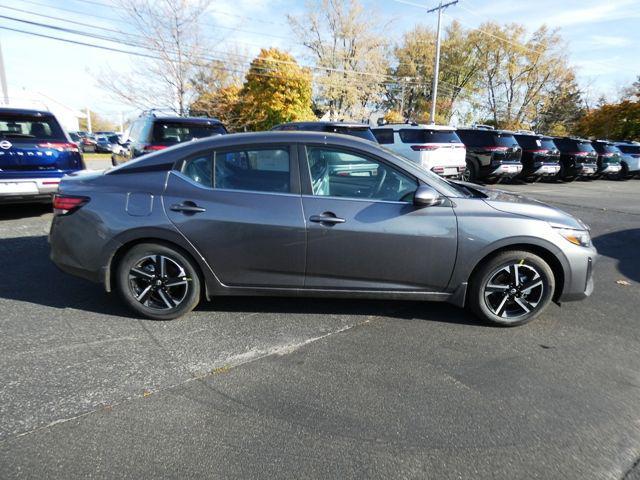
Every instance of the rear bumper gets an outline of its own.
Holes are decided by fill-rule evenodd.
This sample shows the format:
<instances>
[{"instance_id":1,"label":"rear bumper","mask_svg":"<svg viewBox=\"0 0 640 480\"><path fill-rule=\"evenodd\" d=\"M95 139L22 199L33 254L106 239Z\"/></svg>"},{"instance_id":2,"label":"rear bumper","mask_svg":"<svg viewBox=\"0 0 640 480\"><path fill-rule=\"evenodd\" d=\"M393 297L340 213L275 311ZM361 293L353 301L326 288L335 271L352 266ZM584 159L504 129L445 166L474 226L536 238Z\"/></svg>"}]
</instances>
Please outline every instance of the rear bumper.
<instances>
[{"instance_id":1,"label":"rear bumper","mask_svg":"<svg viewBox=\"0 0 640 480\"><path fill-rule=\"evenodd\" d=\"M523 168L521 164L505 163L506 164L494 165L490 166L491 170L489 176L494 177L513 177L521 173L522 169Z\"/></svg>"},{"instance_id":2,"label":"rear bumper","mask_svg":"<svg viewBox=\"0 0 640 480\"><path fill-rule=\"evenodd\" d=\"M38 178L39 177L29 178L0 178L0 203L42 202L50 200L54 194L58 191L60 180L63 174L58 177Z\"/></svg>"},{"instance_id":3,"label":"rear bumper","mask_svg":"<svg viewBox=\"0 0 640 480\"><path fill-rule=\"evenodd\" d=\"M531 173L531 175L540 176L554 176L558 174L560 170L560 166L557 164L552 164L550 165L542 165L538 167L534 167L534 169Z\"/></svg>"},{"instance_id":4,"label":"rear bumper","mask_svg":"<svg viewBox=\"0 0 640 480\"><path fill-rule=\"evenodd\" d=\"M620 164L614 165L608 165L604 164L598 173L605 174L611 174L620 172L621 168L622 168Z\"/></svg>"}]
</instances>

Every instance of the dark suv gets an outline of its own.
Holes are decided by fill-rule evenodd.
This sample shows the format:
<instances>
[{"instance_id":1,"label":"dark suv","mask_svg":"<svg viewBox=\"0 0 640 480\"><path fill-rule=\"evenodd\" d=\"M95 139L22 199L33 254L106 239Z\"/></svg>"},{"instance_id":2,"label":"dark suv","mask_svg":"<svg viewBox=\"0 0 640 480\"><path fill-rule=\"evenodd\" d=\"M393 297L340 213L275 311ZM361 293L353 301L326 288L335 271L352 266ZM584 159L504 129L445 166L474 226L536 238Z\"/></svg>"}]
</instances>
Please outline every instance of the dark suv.
<instances>
[{"instance_id":1,"label":"dark suv","mask_svg":"<svg viewBox=\"0 0 640 480\"><path fill-rule=\"evenodd\" d=\"M503 178L510 178L519 174L522 169L521 159L522 151L512 132L499 130L488 127L474 127L470 128L461 128L456 131L466 148L466 168L462 179L470 182L483 181L487 183L493 183Z\"/></svg>"},{"instance_id":2,"label":"dark suv","mask_svg":"<svg viewBox=\"0 0 640 480\"><path fill-rule=\"evenodd\" d=\"M591 143L597 153L597 172L596 176L600 178L604 177L620 179L626 178L620 174L622 169L621 160L622 154L619 148L614 145L613 143L606 140L595 140Z\"/></svg>"},{"instance_id":3,"label":"dark suv","mask_svg":"<svg viewBox=\"0 0 640 480\"><path fill-rule=\"evenodd\" d=\"M553 141L560 151L560 171L558 175L562 181L569 182L576 180L578 178L594 178L597 174L597 153L589 140L570 137L556 137Z\"/></svg>"},{"instance_id":4,"label":"dark suv","mask_svg":"<svg viewBox=\"0 0 640 480\"><path fill-rule=\"evenodd\" d=\"M200 138L228 133L225 127L218 119L202 117L181 117L159 116L152 112L145 113L133 122L123 143L127 147L118 149L112 154L112 163L116 165L151 152L161 150L170 146Z\"/></svg>"},{"instance_id":5,"label":"dark suv","mask_svg":"<svg viewBox=\"0 0 640 480\"><path fill-rule=\"evenodd\" d=\"M544 177L552 177L557 175L560 169L560 154L551 137L541 135L530 132L516 132L514 136L522 148L522 156L521 161L523 168L519 176L520 179L527 181L537 181Z\"/></svg>"},{"instance_id":6,"label":"dark suv","mask_svg":"<svg viewBox=\"0 0 640 480\"><path fill-rule=\"evenodd\" d=\"M354 136L377 143L378 143L369 126L365 124L345 122L314 121L308 122L292 122L278 125L272 128L272 130L289 131L314 131L321 132L336 133Z\"/></svg>"},{"instance_id":7,"label":"dark suv","mask_svg":"<svg viewBox=\"0 0 640 480\"><path fill-rule=\"evenodd\" d=\"M50 201L64 175L85 168L82 156L79 149L50 112L24 109L0 108L0 202L7 203Z\"/></svg>"}]
</instances>

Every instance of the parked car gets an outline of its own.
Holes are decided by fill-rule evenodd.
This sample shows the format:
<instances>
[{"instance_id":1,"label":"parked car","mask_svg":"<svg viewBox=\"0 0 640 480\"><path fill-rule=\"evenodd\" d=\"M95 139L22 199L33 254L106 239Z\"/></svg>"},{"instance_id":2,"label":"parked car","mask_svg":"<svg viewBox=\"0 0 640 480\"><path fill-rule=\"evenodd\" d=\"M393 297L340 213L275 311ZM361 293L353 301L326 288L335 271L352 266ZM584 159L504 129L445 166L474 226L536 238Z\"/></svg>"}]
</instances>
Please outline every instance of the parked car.
<instances>
[{"instance_id":1,"label":"parked car","mask_svg":"<svg viewBox=\"0 0 640 480\"><path fill-rule=\"evenodd\" d=\"M88 133L82 137L80 142L79 147L82 152L92 152L90 153L96 152L96 140L94 135Z\"/></svg>"},{"instance_id":2,"label":"parked car","mask_svg":"<svg viewBox=\"0 0 640 480\"><path fill-rule=\"evenodd\" d=\"M522 155L521 160L522 166L522 170L518 176L521 180L534 182L546 177L556 177L560 170L560 154L551 137L541 135L530 132L517 132L513 135L522 149Z\"/></svg>"},{"instance_id":3,"label":"parked car","mask_svg":"<svg viewBox=\"0 0 640 480\"><path fill-rule=\"evenodd\" d=\"M605 140L592 140L592 145L597 153L597 171L595 176L598 178L607 177L624 179L624 176L619 175L622 169L621 162L622 152L613 143Z\"/></svg>"},{"instance_id":4,"label":"parked car","mask_svg":"<svg viewBox=\"0 0 640 480\"><path fill-rule=\"evenodd\" d=\"M554 142L560 151L560 171L557 178L565 182L572 182L578 178L582 178L586 179L593 178L597 175L597 153L589 140L571 137L555 137Z\"/></svg>"},{"instance_id":5,"label":"parked car","mask_svg":"<svg viewBox=\"0 0 640 480\"><path fill-rule=\"evenodd\" d=\"M637 175L640 175L640 143L628 141L629 142L619 142L615 143L616 147L621 151L621 177L627 178L631 178Z\"/></svg>"},{"instance_id":6,"label":"parked car","mask_svg":"<svg viewBox=\"0 0 640 480\"><path fill-rule=\"evenodd\" d=\"M82 138L78 133L74 132L68 132L68 134L72 142L77 145L79 149L80 147L80 146Z\"/></svg>"},{"instance_id":7,"label":"parked car","mask_svg":"<svg viewBox=\"0 0 640 480\"><path fill-rule=\"evenodd\" d=\"M539 315L549 303L583 299L593 291L592 266L597 254L590 240L588 229L582 222L556 208L515 195L442 178L373 143L350 136L311 132L264 132L227 135L187 143L102 172L63 178L50 231L51 259L65 271L103 284L107 291L117 290L126 304L139 315L155 319L173 319L193 310L203 294L208 298L220 295L260 295L406 299L444 301L471 308L480 318L503 325L520 325ZM330 162L369 164L374 175L331 173Z\"/></svg>"},{"instance_id":8,"label":"parked car","mask_svg":"<svg viewBox=\"0 0 640 480\"><path fill-rule=\"evenodd\" d=\"M158 151L177 144L211 136L226 134L227 130L221 122L215 118L197 117L180 117L158 116L153 112L145 112L132 123L125 142L128 148L116 149L112 156L112 163L116 165L148 153Z\"/></svg>"},{"instance_id":9,"label":"parked car","mask_svg":"<svg viewBox=\"0 0 640 480\"><path fill-rule=\"evenodd\" d=\"M108 136L96 136L96 151L102 153L113 153L116 148L119 144L119 138L117 134L113 134Z\"/></svg>"},{"instance_id":10,"label":"parked car","mask_svg":"<svg viewBox=\"0 0 640 480\"><path fill-rule=\"evenodd\" d=\"M510 178L519 174L522 169L521 157L522 151L512 132L498 130L485 126L477 126L466 128L460 128L456 131L466 148L466 167L463 175L463 179L470 182L482 181L488 183L493 183L505 178Z\"/></svg>"},{"instance_id":11,"label":"parked car","mask_svg":"<svg viewBox=\"0 0 640 480\"><path fill-rule=\"evenodd\" d=\"M454 127L434 125L423 125L415 123L401 123L397 124L387 124L371 130L379 143L442 177L461 178L466 166L466 153L464 145L456 133Z\"/></svg>"},{"instance_id":12,"label":"parked car","mask_svg":"<svg viewBox=\"0 0 640 480\"><path fill-rule=\"evenodd\" d=\"M114 131L98 131L93 133L96 137L99 136L105 136L109 137L110 136L116 135L118 134Z\"/></svg>"},{"instance_id":13,"label":"parked car","mask_svg":"<svg viewBox=\"0 0 640 480\"><path fill-rule=\"evenodd\" d=\"M83 158L77 146L65 132L53 114L47 111L7 108L0 108L0 202L5 203L11 202L15 203L49 201L57 190L62 176L84 168Z\"/></svg>"},{"instance_id":14,"label":"parked car","mask_svg":"<svg viewBox=\"0 0 640 480\"><path fill-rule=\"evenodd\" d=\"M313 131L320 132L335 133L354 136L374 142L378 142L372 132L370 127L366 124L347 122L317 121L310 121L308 122L293 122L277 125L271 129L275 131Z\"/></svg>"}]
</instances>

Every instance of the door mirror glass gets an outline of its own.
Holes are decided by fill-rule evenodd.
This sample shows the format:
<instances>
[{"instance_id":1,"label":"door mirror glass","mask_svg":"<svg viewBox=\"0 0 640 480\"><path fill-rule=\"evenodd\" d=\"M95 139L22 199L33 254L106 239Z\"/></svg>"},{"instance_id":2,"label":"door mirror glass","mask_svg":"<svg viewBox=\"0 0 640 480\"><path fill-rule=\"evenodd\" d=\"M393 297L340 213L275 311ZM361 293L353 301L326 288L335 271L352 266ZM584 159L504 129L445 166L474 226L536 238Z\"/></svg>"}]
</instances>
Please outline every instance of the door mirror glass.
<instances>
[{"instance_id":1,"label":"door mirror glass","mask_svg":"<svg viewBox=\"0 0 640 480\"><path fill-rule=\"evenodd\" d=\"M420 207L436 206L442 203L442 197L436 190L429 186L425 185L420 185L414 193L413 202L414 205Z\"/></svg>"}]
</instances>

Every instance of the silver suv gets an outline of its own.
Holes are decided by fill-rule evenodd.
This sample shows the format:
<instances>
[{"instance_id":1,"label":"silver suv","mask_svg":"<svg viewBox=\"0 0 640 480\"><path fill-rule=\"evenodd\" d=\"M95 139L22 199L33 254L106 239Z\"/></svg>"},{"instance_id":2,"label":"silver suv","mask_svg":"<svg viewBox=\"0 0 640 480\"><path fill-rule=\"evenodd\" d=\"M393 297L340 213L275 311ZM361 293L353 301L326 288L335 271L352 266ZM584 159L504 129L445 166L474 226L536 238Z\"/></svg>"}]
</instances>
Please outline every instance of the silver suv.
<instances>
[{"instance_id":1,"label":"silver suv","mask_svg":"<svg viewBox=\"0 0 640 480\"><path fill-rule=\"evenodd\" d=\"M403 299L441 301L468 307L481 318L501 325L520 325L536 317L551 301L562 302L586 298L593 290L592 265L597 255L585 225L565 212L522 197L442 178L373 143L345 135L305 132L267 132L218 136L171 147L107 171L64 177L54 203L55 213L50 233L51 259L63 270L103 284L107 291L115 290L136 313L154 319L173 319L193 310L202 296L212 298L218 295L265 295Z\"/></svg>"}]
</instances>

